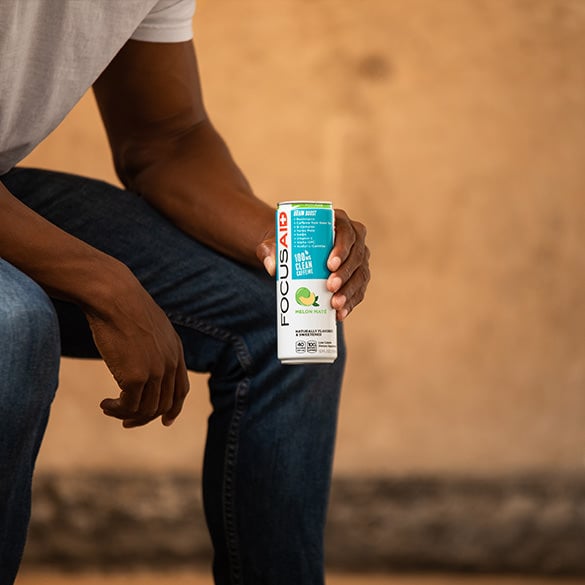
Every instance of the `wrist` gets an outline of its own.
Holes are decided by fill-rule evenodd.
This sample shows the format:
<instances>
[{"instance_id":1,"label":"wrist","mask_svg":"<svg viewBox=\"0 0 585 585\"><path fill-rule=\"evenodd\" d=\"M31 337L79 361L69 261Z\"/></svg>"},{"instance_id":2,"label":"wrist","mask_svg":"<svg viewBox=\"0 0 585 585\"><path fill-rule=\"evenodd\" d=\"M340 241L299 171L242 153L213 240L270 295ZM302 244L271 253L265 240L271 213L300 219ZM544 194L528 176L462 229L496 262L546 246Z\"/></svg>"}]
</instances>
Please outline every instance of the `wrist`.
<instances>
[{"instance_id":1,"label":"wrist","mask_svg":"<svg viewBox=\"0 0 585 585\"><path fill-rule=\"evenodd\" d=\"M114 311L119 299L128 295L140 285L136 278L126 265L114 258L101 253L86 263L82 270L86 277L80 274L80 279L84 284L76 288L71 300L80 306L85 313L92 315L106 316Z\"/></svg>"}]
</instances>

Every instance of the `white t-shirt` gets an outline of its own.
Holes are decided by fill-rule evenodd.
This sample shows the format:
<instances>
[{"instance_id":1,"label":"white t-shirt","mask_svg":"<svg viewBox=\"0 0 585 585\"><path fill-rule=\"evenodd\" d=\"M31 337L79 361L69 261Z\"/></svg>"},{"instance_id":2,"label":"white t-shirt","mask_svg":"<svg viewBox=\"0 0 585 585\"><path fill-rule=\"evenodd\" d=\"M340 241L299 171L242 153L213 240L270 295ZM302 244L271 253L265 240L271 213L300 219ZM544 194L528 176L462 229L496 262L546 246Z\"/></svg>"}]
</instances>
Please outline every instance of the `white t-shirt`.
<instances>
[{"instance_id":1,"label":"white t-shirt","mask_svg":"<svg viewBox=\"0 0 585 585\"><path fill-rule=\"evenodd\" d=\"M130 38L150 42L180 42L192 39L192 19L195 8L194 0L0 0L0 175L8 171L21 160L57 126L83 95L122 47Z\"/></svg>"}]
</instances>

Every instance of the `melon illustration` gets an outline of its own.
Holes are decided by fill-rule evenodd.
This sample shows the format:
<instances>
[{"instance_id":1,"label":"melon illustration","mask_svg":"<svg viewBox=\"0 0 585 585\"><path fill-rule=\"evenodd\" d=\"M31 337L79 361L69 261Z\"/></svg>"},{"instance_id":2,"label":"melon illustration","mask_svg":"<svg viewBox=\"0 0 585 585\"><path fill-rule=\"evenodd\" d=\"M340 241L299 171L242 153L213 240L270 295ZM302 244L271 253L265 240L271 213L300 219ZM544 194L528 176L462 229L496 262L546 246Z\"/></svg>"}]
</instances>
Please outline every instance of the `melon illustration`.
<instances>
[{"instance_id":1,"label":"melon illustration","mask_svg":"<svg viewBox=\"0 0 585 585\"><path fill-rule=\"evenodd\" d=\"M319 306L317 303L318 297L306 287L301 287L296 291L295 298L298 304L305 306Z\"/></svg>"}]
</instances>

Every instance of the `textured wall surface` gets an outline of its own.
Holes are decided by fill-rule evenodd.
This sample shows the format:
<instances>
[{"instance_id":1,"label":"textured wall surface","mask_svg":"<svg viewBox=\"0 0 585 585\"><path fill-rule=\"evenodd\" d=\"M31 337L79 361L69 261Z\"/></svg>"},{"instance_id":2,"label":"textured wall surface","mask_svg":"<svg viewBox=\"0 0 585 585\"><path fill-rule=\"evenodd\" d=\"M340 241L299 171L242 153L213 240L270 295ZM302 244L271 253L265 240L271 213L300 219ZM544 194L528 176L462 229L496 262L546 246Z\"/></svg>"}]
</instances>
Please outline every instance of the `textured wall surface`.
<instances>
[{"instance_id":1,"label":"textured wall surface","mask_svg":"<svg viewBox=\"0 0 585 585\"><path fill-rule=\"evenodd\" d=\"M348 571L433 570L569 575L585 575L585 558L583 551L585 524L585 482L583 478L538 475L527 477L493 477L489 479L408 477L402 479L336 478L333 485L331 507L326 538L326 557L329 568ZM35 493L35 512L31 526L27 554L27 566L57 565L65 569L123 569L145 567L156 569L187 568L211 563L211 549L202 511L199 481L190 474L60 474L39 476Z\"/></svg>"},{"instance_id":2,"label":"textured wall surface","mask_svg":"<svg viewBox=\"0 0 585 585\"><path fill-rule=\"evenodd\" d=\"M271 202L294 197L328 197L368 224L374 274L367 302L346 323L351 353L341 416L337 464L339 471L375 473L557 469L582 470L585 456L585 210L583 156L585 149L585 6L581 0L361 0L269 1L200 0L196 21L196 41L208 109L260 196ZM196 377L186 414L173 430L120 431L95 408L101 397L116 390L101 365L64 364L61 390L41 462L48 469L81 465L158 467L199 465L207 409L205 379ZM90 96L28 162L113 179L107 146Z\"/></svg>"},{"instance_id":3,"label":"textured wall surface","mask_svg":"<svg viewBox=\"0 0 585 585\"><path fill-rule=\"evenodd\" d=\"M582 476L585 463L585 177L585 3L581 0L264 0L199 0L195 32L207 108L261 197L271 202L292 198L330 198L368 225L373 273L368 299L346 323L350 355L341 413L336 473L359 481L369 477L432 477L460 495L449 477L517 478L534 472L569 478ZM204 377L196 375L185 413L172 429L153 427L125 432L96 408L102 396L116 393L110 377L101 364L65 361L59 395L39 464L41 472L120 471L199 473L208 407ZM114 180L106 142L90 95L28 162ZM547 522L526 525L524 518L539 510L582 508L581 487L565 492L545 492L542 506L528 503L527 516L501 516L493 499L494 518L506 518L510 529L530 532ZM435 520L475 518L458 510L455 497L446 508L436 499ZM583 519L576 518L577 527L561 523L572 555L574 539L583 536ZM388 560L395 533L385 524ZM419 514L421 531L433 516ZM543 558L536 547L532 559Z\"/></svg>"}]
</instances>

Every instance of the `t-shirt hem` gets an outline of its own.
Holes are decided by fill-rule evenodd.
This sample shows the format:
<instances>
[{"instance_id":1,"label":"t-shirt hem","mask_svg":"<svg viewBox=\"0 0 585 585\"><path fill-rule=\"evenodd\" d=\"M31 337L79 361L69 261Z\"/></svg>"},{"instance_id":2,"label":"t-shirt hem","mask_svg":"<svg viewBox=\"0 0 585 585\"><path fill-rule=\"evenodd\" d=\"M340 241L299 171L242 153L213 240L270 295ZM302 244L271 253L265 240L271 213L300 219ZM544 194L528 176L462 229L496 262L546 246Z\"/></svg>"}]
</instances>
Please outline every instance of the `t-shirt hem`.
<instances>
[{"instance_id":1,"label":"t-shirt hem","mask_svg":"<svg viewBox=\"0 0 585 585\"><path fill-rule=\"evenodd\" d=\"M148 42L166 42L170 43L175 42L183 42L193 40L193 32L191 26L177 27L159 27L155 26L149 27L143 24L130 38L134 40Z\"/></svg>"}]
</instances>

